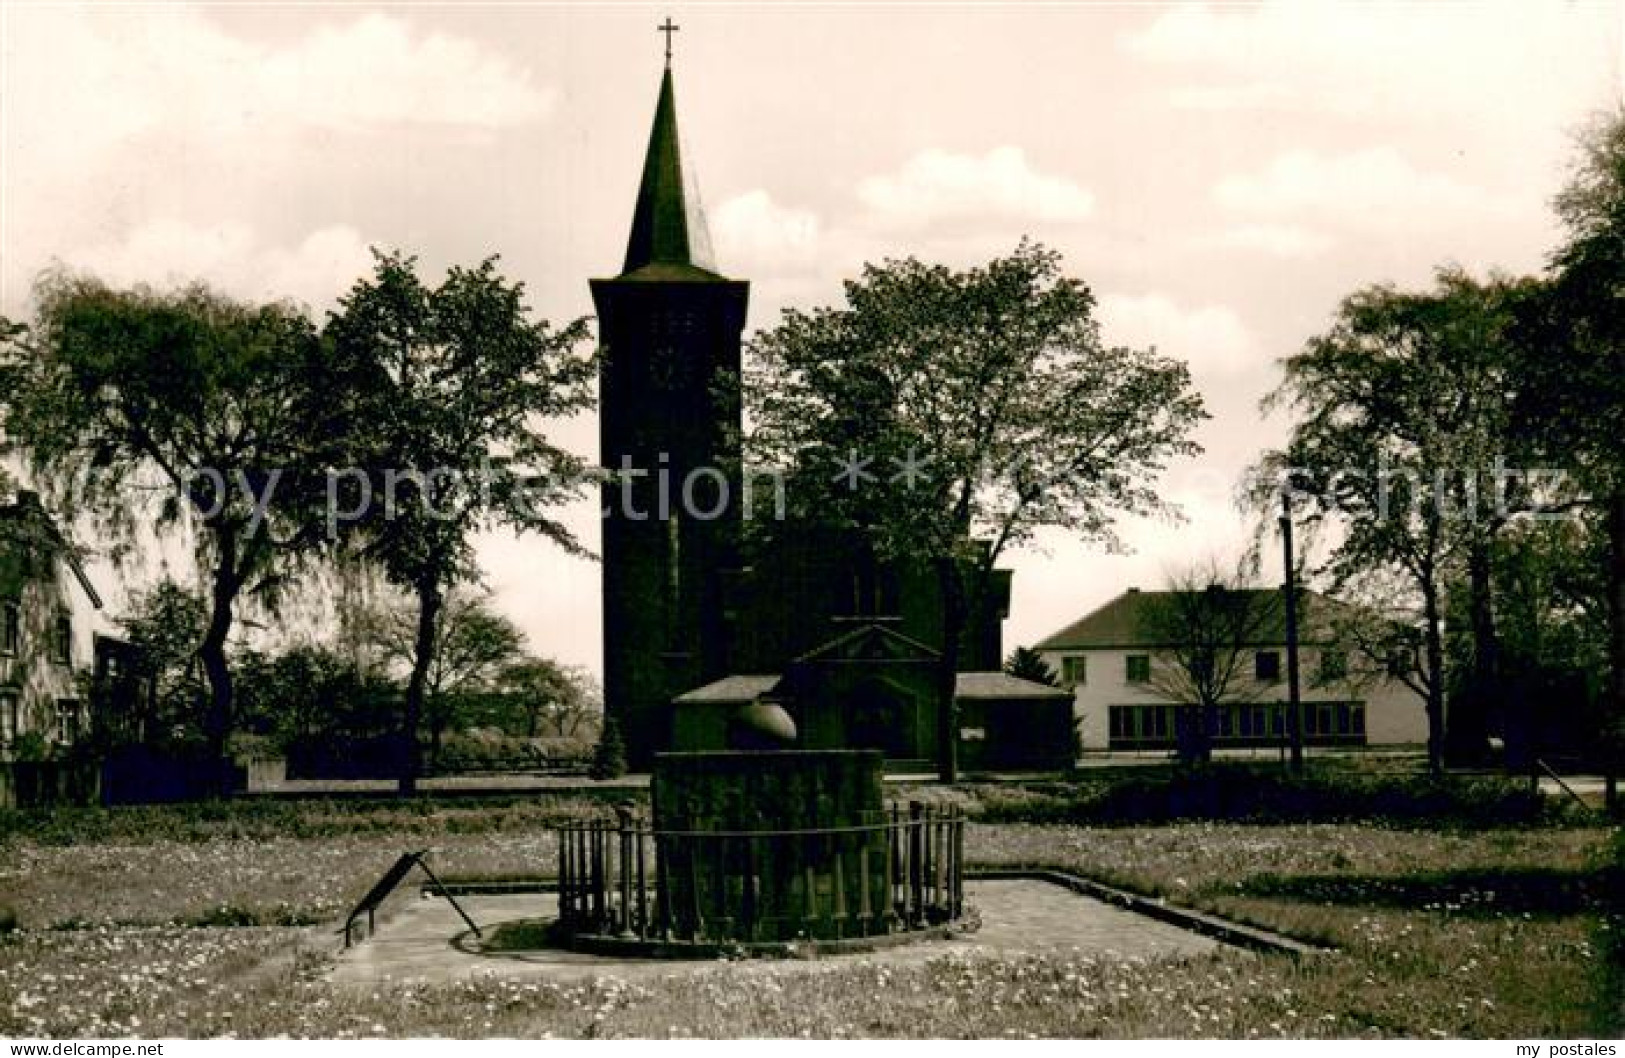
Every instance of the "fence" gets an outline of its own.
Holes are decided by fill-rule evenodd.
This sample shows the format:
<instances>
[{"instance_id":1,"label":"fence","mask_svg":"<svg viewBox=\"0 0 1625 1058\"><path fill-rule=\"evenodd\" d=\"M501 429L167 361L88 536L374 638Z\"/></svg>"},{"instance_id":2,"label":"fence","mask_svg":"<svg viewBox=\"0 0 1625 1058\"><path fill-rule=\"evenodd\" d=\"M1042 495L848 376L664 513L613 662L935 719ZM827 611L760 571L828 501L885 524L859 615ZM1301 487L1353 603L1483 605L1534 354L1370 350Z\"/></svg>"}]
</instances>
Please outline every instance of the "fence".
<instances>
[{"instance_id":1,"label":"fence","mask_svg":"<svg viewBox=\"0 0 1625 1058\"><path fill-rule=\"evenodd\" d=\"M743 943L871 937L955 922L963 916L963 816L956 807L932 808L913 802L906 813L896 805L873 821L851 826L777 831L657 830L623 811L619 819L568 824L558 829L560 858L559 921L565 936L684 943L731 941Z\"/></svg>"},{"instance_id":2,"label":"fence","mask_svg":"<svg viewBox=\"0 0 1625 1058\"><path fill-rule=\"evenodd\" d=\"M33 761L0 762L0 807L30 810L45 809L65 805L83 805L96 803L100 800L101 778L98 766L91 762Z\"/></svg>"}]
</instances>

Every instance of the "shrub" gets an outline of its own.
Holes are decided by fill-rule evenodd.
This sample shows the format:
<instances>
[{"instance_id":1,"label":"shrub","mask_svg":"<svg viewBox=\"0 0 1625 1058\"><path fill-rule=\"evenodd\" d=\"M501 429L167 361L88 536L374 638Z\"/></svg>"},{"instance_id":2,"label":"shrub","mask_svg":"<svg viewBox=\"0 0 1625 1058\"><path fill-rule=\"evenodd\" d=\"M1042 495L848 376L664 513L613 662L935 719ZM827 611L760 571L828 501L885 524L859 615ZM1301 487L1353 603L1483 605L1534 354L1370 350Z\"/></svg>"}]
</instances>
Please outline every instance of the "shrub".
<instances>
[{"instance_id":1,"label":"shrub","mask_svg":"<svg viewBox=\"0 0 1625 1058\"><path fill-rule=\"evenodd\" d=\"M589 776L596 780L615 778L624 774L627 768L624 743L617 718L610 717L605 720L600 738L589 771Z\"/></svg>"},{"instance_id":2,"label":"shrub","mask_svg":"<svg viewBox=\"0 0 1625 1058\"><path fill-rule=\"evenodd\" d=\"M1512 779L1383 775L1346 772L1292 776L1277 769L1240 765L1213 765L1193 771L1149 771L1143 774L1081 778L1073 783L984 791L978 817L985 822L1148 824L1190 819L1267 823L1361 821L1452 823L1466 825L1524 824L1562 819L1566 809L1529 790L1527 784Z\"/></svg>"}]
</instances>

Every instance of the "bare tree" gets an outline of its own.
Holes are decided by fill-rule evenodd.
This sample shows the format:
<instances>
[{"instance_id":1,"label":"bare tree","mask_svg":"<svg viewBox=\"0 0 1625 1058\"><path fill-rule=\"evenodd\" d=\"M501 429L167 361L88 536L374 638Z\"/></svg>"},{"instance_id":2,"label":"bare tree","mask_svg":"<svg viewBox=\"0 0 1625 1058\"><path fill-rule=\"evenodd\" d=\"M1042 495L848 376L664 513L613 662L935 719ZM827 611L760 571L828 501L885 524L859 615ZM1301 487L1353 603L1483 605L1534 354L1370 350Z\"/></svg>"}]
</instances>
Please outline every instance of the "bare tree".
<instances>
[{"instance_id":1,"label":"bare tree","mask_svg":"<svg viewBox=\"0 0 1625 1058\"><path fill-rule=\"evenodd\" d=\"M1179 706L1178 749L1181 760L1189 764L1211 759L1212 740L1219 727L1219 710L1226 704L1256 700L1266 685L1256 680L1252 667L1254 648L1271 641L1281 619L1282 601L1278 592L1252 587L1245 563L1228 572L1214 559L1172 572L1166 590L1148 595L1140 615L1142 635L1156 645L1148 678L1150 688Z\"/></svg>"}]
</instances>

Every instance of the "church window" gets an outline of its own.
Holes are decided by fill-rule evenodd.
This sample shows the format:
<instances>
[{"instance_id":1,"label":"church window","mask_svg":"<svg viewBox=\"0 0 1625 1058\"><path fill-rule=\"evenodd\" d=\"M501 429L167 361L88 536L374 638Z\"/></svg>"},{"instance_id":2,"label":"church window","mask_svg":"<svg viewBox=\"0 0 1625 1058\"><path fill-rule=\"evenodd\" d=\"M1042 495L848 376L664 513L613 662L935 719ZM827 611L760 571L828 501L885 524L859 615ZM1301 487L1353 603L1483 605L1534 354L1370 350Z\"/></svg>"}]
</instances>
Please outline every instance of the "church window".
<instances>
[{"instance_id":1,"label":"church window","mask_svg":"<svg viewBox=\"0 0 1625 1058\"><path fill-rule=\"evenodd\" d=\"M675 616L681 605L682 587L681 569L682 563L680 522L675 513L666 520L667 536L667 589L668 603L671 613Z\"/></svg>"}]
</instances>

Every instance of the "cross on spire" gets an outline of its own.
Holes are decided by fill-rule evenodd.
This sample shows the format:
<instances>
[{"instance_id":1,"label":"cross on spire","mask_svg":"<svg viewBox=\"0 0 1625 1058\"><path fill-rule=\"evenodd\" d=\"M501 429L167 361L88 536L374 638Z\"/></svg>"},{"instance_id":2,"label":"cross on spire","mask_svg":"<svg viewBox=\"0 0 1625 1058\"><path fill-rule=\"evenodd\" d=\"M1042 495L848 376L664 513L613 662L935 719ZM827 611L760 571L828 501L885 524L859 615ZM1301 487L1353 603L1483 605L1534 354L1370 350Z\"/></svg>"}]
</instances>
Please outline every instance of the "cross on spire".
<instances>
[{"instance_id":1,"label":"cross on spire","mask_svg":"<svg viewBox=\"0 0 1625 1058\"><path fill-rule=\"evenodd\" d=\"M680 26L674 24L668 15L663 23L656 30L665 34L665 56L666 66L670 66L672 55L672 34L680 30Z\"/></svg>"}]
</instances>

